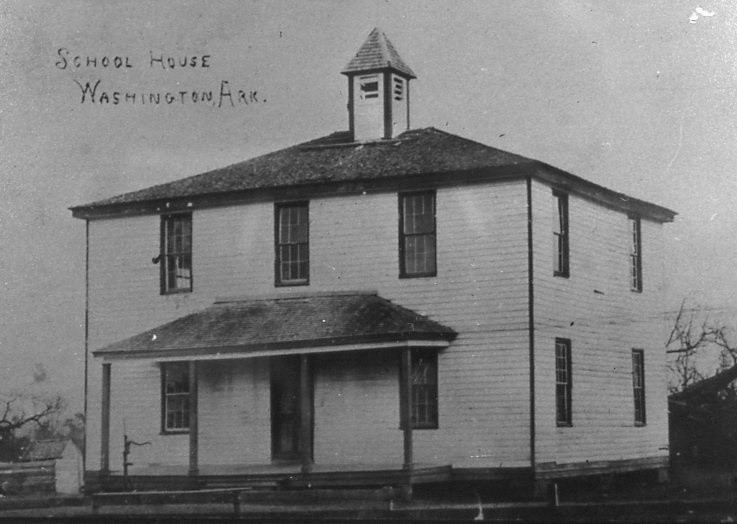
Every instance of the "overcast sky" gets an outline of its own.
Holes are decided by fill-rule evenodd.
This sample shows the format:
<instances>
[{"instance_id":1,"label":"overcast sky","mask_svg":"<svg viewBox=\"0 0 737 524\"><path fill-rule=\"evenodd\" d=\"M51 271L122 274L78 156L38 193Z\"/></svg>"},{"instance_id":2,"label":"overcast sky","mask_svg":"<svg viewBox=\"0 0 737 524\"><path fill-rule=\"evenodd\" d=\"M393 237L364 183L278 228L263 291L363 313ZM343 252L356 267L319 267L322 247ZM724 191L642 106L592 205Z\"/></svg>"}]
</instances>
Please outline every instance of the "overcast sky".
<instances>
[{"instance_id":1,"label":"overcast sky","mask_svg":"<svg viewBox=\"0 0 737 524\"><path fill-rule=\"evenodd\" d=\"M77 410L82 406L84 323L84 221L73 219L68 207L220 167L347 127L346 78L339 74L375 25L382 28L418 77L412 84L412 127L433 126L554 165L605 186L669 207L680 214L665 230L668 285L663 311L674 310L687 294L727 318L737 313L737 274L735 267L737 203L737 11L735 1L475 1L295 1L169 2L0 1L0 308L0 385L30 383L35 362L42 362L48 371L50 387L64 392ZM100 92L177 93L173 104L99 103ZM223 99L222 107L192 102L191 91L220 90L224 80L235 98L239 89L247 93L248 104ZM193 58L198 67L165 69L150 57ZM82 101L82 86L99 81L96 102ZM86 56L97 57L98 67L86 67ZM113 67L102 68L102 56L109 57ZM74 56L81 56L81 68L74 67Z\"/></svg>"}]
</instances>

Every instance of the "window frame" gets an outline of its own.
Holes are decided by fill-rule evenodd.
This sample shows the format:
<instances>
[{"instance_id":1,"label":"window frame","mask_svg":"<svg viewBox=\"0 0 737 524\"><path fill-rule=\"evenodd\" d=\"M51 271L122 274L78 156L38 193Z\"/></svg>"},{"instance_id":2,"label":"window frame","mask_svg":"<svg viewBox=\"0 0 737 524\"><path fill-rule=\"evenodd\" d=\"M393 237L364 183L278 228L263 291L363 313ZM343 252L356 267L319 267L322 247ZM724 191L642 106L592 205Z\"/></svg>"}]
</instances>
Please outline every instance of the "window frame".
<instances>
[{"instance_id":1,"label":"window frame","mask_svg":"<svg viewBox=\"0 0 737 524\"><path fill-rule=\"evenodd\" d=\"M412 350L411 355L411 364L412 376L410 386L411 404L410 423L413 430L438 429L439 425L439 405L438 382L438 355L437 351L427 350ZM415 375L415 370L418 369L420 360L426 361L429 365L429 381L419 384L414 383ZM426 392L425 396L427 412L427 416L425 420L419 421L420 403L420 392L423 388Z\"/></svg>"},{"instance_id":2,"label":"window frame","mask_svg":"<svg viewBox=\"0 0 737 524\"><path fill-rule=\"evenodd\" d=\"M630 239L629 270L630 289L634 292L642 292L643 288L642 261L642 247L641 224L641 220L639 216L631 215L628 218L628 231Z\"/></svg>"},{"instance_id":3,"label":"window frame","mask_svg":"<svg viewBox=\"0 0 737 524\"><path fill-rule=\"evenodd\" d=\"M392 81L392 94L393 100L400 102L404 100L405 85L405 81L403 78L393 74Z\"/></svg>"},{"instance_id":4,"label":"window frame","mask_svg":"<svg viewBox=\"0 0 737 524\"><path fill-rule=\"evenodd\" d=\"M160 295L168 295L182 293L191 293L193 290L193 216L191 212L186 213L170 213L161 215L160 224L160 247L159 254L160 276ZM187 219L189 224L189 251L174 252L172 253L168 252L169 228L169 221ZM189 256L189 287L169 287L169 260L173 257Z\"/></svg>"},{"instance_id":5,"label":"window frame","mask_svg":"<svg viewBox=\"0 0 737 524\"><path fill-rule=\"evenodd\" d=\"M309 240L310 234L309 201L298 201L296 202L281 202L275 204L274 227L275 263L275 271L274 275L276 287L283 287L309 285L310 275L310 244ZM281 243L281 213L283 209L304 208L306 216L306 242L296 242ZM284 279L281 271L282 267L281 247L284 245L304 245L306 252L306 278Z\"/></svg>"},{"instance_id":6,"label":"window frame","mask_svg":"<svg viewBox=\"0 0 737 524\"><path fill-rule=\"evenodd\" d=\"M633 348L631 353L632 357L633 396L634 404L634 422L635 426L643 426L647 425L646 406L645 362L644 355L644 350Z\"/></svg>"},{"instance_id":7,"label":"window frame","mask_svg":"<svg viewBox=\"0 0 737 524\"><path fill-rule=\"evenodd\" d=\"M568 194L557 190L553 190L553 194L555 205L554 227L553 231L554 241L554 276L566 278L570 277L570 232L569 203Z\"/></svg>"},{"instance_id":8,"label":"window frame","mask_svg":"<svg viewBox=\"0 0 737 524\"><path fill-rule=\"evenodd\" d=\"M180 361L174 362L165 362L160 364L161 380L161 434L182 434L189 433L190 429L191 398L192 393L189 389L189 383L190 379L189 372L189 362ZM169 404L169 398L186 399L186 411L180 410L183 413L187 413L187 424L180 426L168 426ZM176 366L183 368L187 391L167 392L167 367L171 368Z\"/></svg>"},{"instance_id":9,"label":"window frame","mask_svg":"<svg viewBox=\"0 0 737 524\"><path fill-rule=\"evenodd\" d=\"M437 195L435 190L427 190L423 191L403 192L398 194L399 219L398 224L399 229L398 233L399 247L399 278L414 278L433 277L437 276L437 250L438 246L437 237ZM412 197L423 197L430 196L433 210L432 215L432 231L424 233L405 233L404 222L405 224L405 199ZM408 272L406 257L409 250L406 247L406 239L413 237L423 237L426 236L432 237L433 241L432 264L432 269L427 271Z\"/></svg>"},{"instance_id":10,"label":"window frame","mask_svg":"<svg viewBox=\"0 0 737 524\"><path fill-rule=\"evenodd\" d=\"M571 340L563 338L555 338L555 409L556 425L559 427L570 427L573 425L572 414L572 377ZM559 349L563 350L565 365L563 370L559 365ZM566 376L566 380L562 382L559 378L559 371L565 372ZM561 394L565 393L564 403L564 412L561 411Z\"/></svg>"},{"instance_id":11,"label":"window frame","mask_svg":"<svg viewBox=\"0 0 737 524\"><path fill-rule=\"evenodd\" d=\"M359 76L358 82L359 100L372 100L380 98L381 84L381 78L379 74L372 74L372 75ZM376 90L369 91L363 88L366 85L376 82Z\"/></svg>"}]
</instances>

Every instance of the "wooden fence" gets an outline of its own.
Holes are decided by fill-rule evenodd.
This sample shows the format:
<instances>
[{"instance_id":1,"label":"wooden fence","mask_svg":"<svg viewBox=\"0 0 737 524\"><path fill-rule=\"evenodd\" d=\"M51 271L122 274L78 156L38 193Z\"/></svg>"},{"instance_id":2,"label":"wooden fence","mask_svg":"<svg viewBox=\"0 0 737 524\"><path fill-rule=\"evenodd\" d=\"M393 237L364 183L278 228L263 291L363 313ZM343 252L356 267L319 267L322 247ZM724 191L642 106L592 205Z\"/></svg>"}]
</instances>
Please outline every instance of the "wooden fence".
<instances>
[{"instance_id":1,"label":"wooden fence","mask_svg":"<svg viewBox=\"0 0 737 524\"><path fill-rule=\"evenodd\" d=\"M15 463L0 463L0 492L13 493L53 493L55 490L55 462L51 460L49 461L19 462Z\"/></svg>"}]
</instances>

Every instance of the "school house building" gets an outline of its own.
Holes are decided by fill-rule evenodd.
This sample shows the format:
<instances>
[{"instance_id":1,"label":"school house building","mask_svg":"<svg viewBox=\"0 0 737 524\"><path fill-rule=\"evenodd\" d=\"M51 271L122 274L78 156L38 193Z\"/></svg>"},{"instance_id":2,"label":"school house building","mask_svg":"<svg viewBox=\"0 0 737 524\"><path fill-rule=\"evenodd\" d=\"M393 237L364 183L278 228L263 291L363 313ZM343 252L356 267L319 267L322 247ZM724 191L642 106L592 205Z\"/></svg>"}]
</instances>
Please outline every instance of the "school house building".
<instances>
[{"instance_id":1,"label":"school house building","mask_svg":"<svg viewBox=\"0 0 737 524\"><path fill-rule=\"evenodd\" d=\"M124 437L149 444L131 450L130 476L136 486L208 486L266 481L315 486L368 485L486 479L539 479L668 467L668 430L665 357L660 319L664 259L662 226L675 217L669 209L616 192L546 164L435 129L410 127L410 83L416 77L381 30L375 29L342 72L348 80L348 129L209 172L71 208L87 227L86 481L89 489L120 485Z\"/></svg>"}]
</instances>

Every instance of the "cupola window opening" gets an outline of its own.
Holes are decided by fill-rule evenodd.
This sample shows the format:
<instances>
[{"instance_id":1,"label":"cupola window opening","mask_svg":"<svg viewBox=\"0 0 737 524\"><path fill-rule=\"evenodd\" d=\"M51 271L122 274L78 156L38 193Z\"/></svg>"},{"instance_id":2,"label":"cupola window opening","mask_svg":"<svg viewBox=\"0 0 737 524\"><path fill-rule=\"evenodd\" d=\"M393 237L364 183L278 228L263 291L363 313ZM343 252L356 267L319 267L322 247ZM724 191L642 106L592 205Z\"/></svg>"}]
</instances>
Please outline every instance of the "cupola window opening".
<instances>
[{"instance_id":1,"label":"cupola window opening","mask_svg":"<svg viewBox=\"0 0 737 524\"><path fill-rule=\"evenodd\" d=\"M394 100L398 101L402 101L404 97L404 80L400 77L394 76L393 81L394 79L394 83L393 92Z\"/></svg>"},{"instance_id":2,"label":"cupola window opening","mask_svg":"<svg viewBox=\"0 0 737 524\"><path fill-rule=\"evenodd\" d=\"M368 76L360 77L360 95L362 99L369 99L378 98L379 94L379 80L378 75L372 75Z\"/></svg>"}]
</instances>

